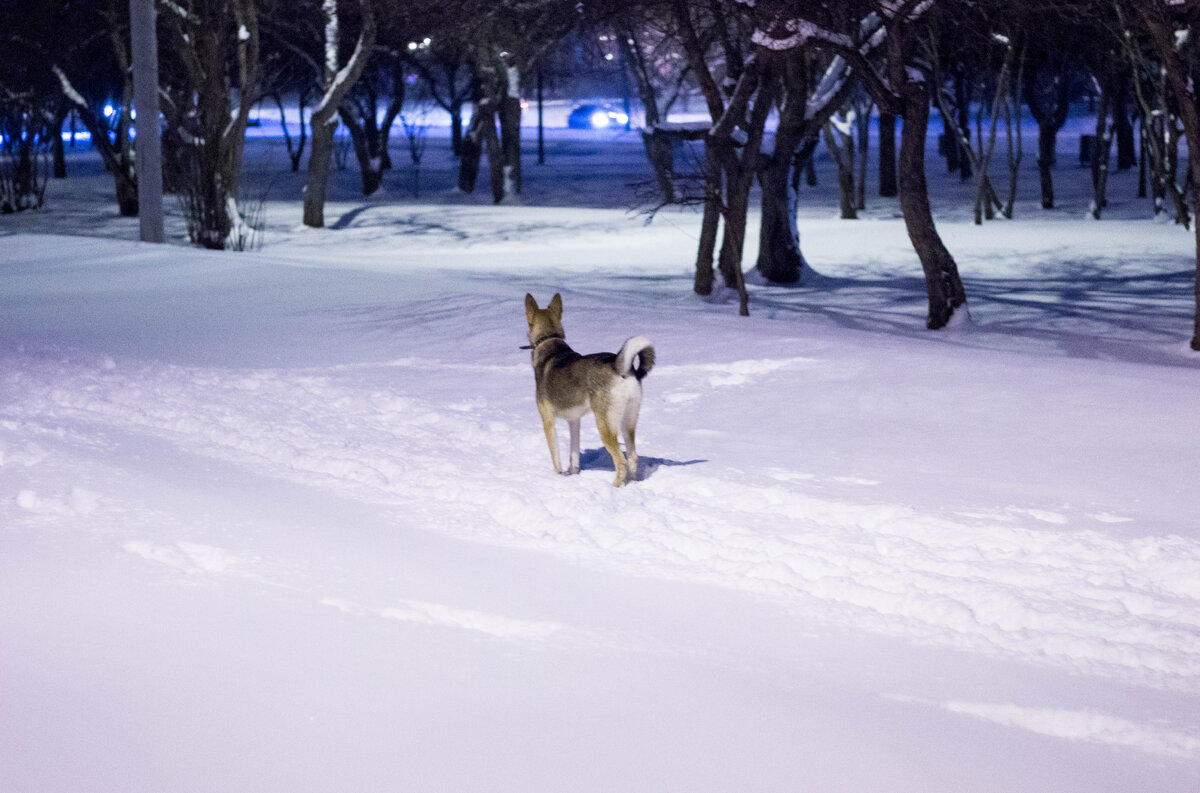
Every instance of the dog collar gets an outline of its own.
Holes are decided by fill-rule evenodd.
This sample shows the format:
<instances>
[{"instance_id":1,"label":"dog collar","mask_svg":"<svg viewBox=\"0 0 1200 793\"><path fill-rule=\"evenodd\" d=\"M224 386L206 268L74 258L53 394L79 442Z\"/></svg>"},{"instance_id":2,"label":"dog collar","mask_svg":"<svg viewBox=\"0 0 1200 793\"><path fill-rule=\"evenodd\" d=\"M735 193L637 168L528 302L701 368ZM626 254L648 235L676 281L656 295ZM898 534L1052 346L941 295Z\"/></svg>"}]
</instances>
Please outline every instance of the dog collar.
<instances>
[{"instance_id":1,"label":"dog collar","mask_svg":"<svg viewBox=\"0 0 1200 793\"><path fill-rule=\"evenodd\" d=\"M542 337L532 344L519 346L519 349L525 350L529 349L530 350L535 348L545 342L554 339L565 340L565 336L560 333L554 333Z\"/></svg>"}]
</instances>

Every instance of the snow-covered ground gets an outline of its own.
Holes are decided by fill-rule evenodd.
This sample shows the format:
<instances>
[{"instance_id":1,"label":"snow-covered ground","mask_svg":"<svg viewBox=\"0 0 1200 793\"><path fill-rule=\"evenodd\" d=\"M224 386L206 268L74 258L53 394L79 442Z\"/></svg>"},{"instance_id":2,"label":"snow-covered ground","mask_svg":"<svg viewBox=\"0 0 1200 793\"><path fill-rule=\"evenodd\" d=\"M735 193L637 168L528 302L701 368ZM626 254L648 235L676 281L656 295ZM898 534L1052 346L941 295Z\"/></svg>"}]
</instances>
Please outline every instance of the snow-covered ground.
<instances>
[{"instance_id":1,"label":"snow-covered ground","mask_svg":"<svg viewBox=\"0 0 1200 793\"><path fill-rule=\"evenodd\" d=\"M1185 348L1191 325L1192 237L1149 218L1128 174L1114 174L1109 217L1085 223L1086 179L1063 148L1058 211L1037 210L1029 161L1016 221L970 226L966 187L934 178L941 229L965 276L973 322L951 332L927 333L919 268L892 202L873 199L863 221L837 221L827 162L800 215L805 253L821 276L800 289L752 287L752 318L689 294L698 216L667 212L650 225L626 209L645 171L636 137L623 133L554 133L544 167L527 158L525 206L497 206L452 192L443 139L432 139L420 203L400 162L384 196L357 200L353 170L338 174L325 231L301 228L298 188L276 139L252 140L248 177L267 194L262 250L230 254L136 243L137 222L115 217L110 183L87 153L72 158L73 179L51 186L46 210L0 220L0 790L16 793L395 791L1194 791L1200 788L1200 359ZM646 381L639 435L642 480L618 491L593 425L584 419L582 475L554 477L534 404L521 300L563 293L568 340L582 351L611 350L636 333L653 339L660 364ZM184 232L172 207L171 238Z\"/></svg>"}]
</instances>

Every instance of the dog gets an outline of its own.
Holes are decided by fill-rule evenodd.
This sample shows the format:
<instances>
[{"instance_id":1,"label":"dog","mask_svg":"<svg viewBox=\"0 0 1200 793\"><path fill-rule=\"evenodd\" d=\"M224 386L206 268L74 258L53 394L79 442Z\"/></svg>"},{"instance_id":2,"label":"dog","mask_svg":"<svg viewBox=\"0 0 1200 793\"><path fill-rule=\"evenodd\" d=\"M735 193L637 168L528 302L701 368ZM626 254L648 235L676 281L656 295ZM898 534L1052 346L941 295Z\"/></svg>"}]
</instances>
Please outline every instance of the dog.
<instances>
[{"instance_id":1,"label":"dog","mask_svg":"<svg viewBox=\"0 0 1200 793\"><path fill-rule=\"evenodd\" d=\"M655 351L649 340L641 335L629 338L617 353L578 354L566 343L562 323L562 298L556 293L546 309L540 309L531 293L525 295L529 345L521 349L530 349L535 378L536 399L555 472L562 473L555 420L562 418L568 422L570 433L570 475L579 473L581 417L590 411L594 413L601 440L613 459L615 471L614 487L619 487L636 478L638 466L635 435L642 397L641 381L655 365ZM618 432L624 439L628 457L622 454L618 441Z\"/></svg>"}]
</instances>

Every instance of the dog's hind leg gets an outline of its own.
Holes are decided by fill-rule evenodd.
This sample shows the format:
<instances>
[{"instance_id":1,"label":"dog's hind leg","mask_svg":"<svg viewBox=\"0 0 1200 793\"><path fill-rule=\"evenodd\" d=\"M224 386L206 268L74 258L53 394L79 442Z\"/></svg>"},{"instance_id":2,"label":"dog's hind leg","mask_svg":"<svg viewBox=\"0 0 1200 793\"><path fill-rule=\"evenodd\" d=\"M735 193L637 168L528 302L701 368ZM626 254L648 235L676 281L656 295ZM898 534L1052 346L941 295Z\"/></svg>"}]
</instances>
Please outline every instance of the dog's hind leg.
<instances>
[{"instance_id":1,"label":"dog's hind leg","mask_svg":"<svg viewBox=\"0 0 1200 793\"><path fill-rule=\"evenodd\" d=\"M561 469L556 427L555 417L552 410L549 406L539 403L538 407L542 418L545 435L548 444L555 473L561 473Z\"/></svg>"},{"instance_id":2,"label":"dog's hind leg","mask_svg":"<svg viewBox=\"0 0 1200 793\"><path fill-rule=\"evenodd\" d=\"M574 475L579 473L580 467L580 419L576 419L568 421L570 436L570 449L569 474Z\"/></svg>"},{"instance_id":3,"label":"dog's hind leg","mask_svg":"<svg viewBox=\"0 0 1200 793\"><path fill-rule=\"evenodd\" d=\"M616 431L601 411L597 413L597 425L602 443L609 452L613 460L615 471L614 487L619 487L625 484L627 480L627 466L625 458L621 451Z\"/></svg>"},{"instance_id":4,"label":"dog's hind leg","mask_svg":"<svg viewBox=\"0 0 1200 793\"><path fill-rule=\"evenodd\" d=\"M636 425L632 425L623 428L622 433L625 443L628 468L628 476L631 481L637 481L638 461L638 457L635 444L635 437Z\"/></svg>"}]
</instances>

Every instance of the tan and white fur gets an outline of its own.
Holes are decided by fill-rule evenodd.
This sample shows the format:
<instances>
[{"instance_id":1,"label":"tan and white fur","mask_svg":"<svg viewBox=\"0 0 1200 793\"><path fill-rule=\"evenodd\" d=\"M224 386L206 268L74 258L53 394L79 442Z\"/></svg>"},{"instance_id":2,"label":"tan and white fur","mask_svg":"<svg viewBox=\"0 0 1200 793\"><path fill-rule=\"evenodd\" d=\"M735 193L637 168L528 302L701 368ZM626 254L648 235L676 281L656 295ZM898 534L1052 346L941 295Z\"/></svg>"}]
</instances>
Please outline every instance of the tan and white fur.
<instances>
[{"instance_id":1,"label":"tan and white fur","mask_svg":"<svg viewBox=\"0 0 1200 793\"><path fill-rule=\"evenodd\" d=\"M546 309L541 309L531 294L525 296L529 345L535 377L536 399L555 472L562 473L556 426L557 419L567 420L570 433L570 456L568 474L579 473L580 445L580 419L589 411L594 413L601 440L614 461L615 477L613 484L618 487L636 478L638 467L635 434L642 397L641 381L654 365L654 348L646 337L636 336L627 340L617 353L578 354L566 343L562 323L562 298L556 293ZM624 439L627 455L621 452L618 435Z\"/></svg>"}]
</instances>

